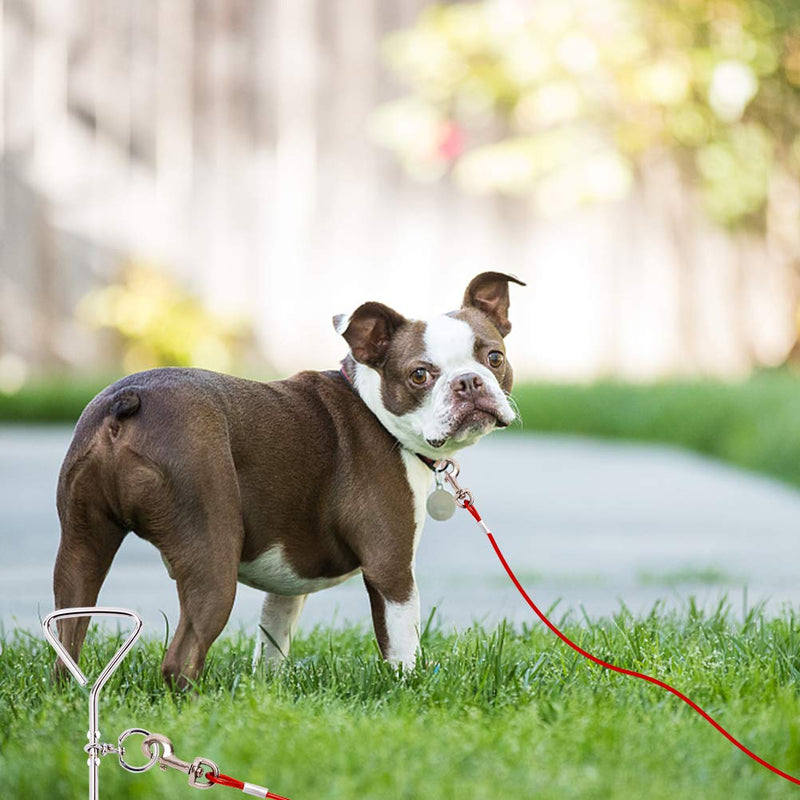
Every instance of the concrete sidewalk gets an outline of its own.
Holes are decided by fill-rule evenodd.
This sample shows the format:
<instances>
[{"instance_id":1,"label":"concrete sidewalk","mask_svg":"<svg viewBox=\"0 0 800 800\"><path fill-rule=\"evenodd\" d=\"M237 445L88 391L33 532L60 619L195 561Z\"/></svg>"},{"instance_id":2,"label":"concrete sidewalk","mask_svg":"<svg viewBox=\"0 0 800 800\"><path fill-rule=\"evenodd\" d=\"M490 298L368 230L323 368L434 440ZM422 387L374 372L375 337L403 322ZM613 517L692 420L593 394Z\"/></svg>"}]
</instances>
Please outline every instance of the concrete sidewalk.
<instances>
[{"instance_id":1,"label":"concrete sidewalk","mask_svg":"<svg viewBox=\"0 0 800 800\"><path fill-rule=\"evenodd\" d=\"M569 609L595 617L619 610L621 602L634 612L648 611L659 598L669 607L680 607L691 594L707 606L727 594L737 616L743 604L764 601L772 612L785 602L800 603L800 493L776 482L669 448L601 442L585 439L497 433L460 457L463 482L475 495L476 503L515 570L536 601L545 609L560 599L557 618ZM50 579L59 533L54 504L56 477L72 431L62 427L0 427L0 618L6 631L18 626L33 630L52 607ZM417 558L423 620L434 606L443 625L465 626L476 620L491 624L503 617L519 622L532 620L531 613L510 585L482 535L466 513L460 511L448 523L428 521ZM163 633L163 610L173 631L179 618L176 592L155 549L132 534L123 544L98 602L141 610L150 633ZM310 597L300 625L369 623L368 599L359 578ZM263 595L241 585L228 630L242 626L254 631Z\"/></svg>"}]
</instances>

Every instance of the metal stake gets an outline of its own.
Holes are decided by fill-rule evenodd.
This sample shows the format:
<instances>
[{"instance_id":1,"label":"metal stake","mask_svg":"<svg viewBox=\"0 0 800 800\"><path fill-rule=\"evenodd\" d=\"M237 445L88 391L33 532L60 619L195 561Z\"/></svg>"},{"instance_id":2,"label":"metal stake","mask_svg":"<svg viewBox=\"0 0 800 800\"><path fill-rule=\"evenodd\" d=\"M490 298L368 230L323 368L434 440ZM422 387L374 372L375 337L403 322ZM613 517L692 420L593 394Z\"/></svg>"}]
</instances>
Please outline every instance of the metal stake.
<instances>
[{"instance_id":1,"label":"metal stake","mask_svg":"<svg viewBox=\"0 0 800 800\"><path fill-rule=\"evenodd\" d=\"M83 686L88 686L88 680L77 664L51 629L51 624L55 621L74 618L100 616L130 618L134 623L133 631L102 671L89 690L89 729L87 735L89 743L84 749L89 755L89 800L99 800L98 770L100 761L100 755L116 751L99 743L100 734L99 725L99 694L109 679L141 634L143 621L137 613L128 609L109 607L79 607L57 610L48 615L43 622L44 635L59 657L79 684Z\"/></svg>"}]
</instances>

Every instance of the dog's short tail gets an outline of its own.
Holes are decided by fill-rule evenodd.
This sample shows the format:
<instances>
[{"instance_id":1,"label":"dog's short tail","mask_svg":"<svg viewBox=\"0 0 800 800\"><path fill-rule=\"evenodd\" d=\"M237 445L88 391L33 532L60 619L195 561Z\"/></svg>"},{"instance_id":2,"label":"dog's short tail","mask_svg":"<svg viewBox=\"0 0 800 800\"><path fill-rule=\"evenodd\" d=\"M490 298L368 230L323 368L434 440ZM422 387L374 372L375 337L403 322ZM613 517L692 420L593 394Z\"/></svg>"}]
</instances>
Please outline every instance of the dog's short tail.
<instances>
[{"instance_id":1,"label":"dog's short tail","mask_svg":"<svg viewBox=\"0 0 800 800\"><path fill-rule=\"evenodd\" d=\"M121 421L132 416L137 413L141 405L141 397L139 392L136 388L126 387L113 395L110 400L108 408L108 413L110 417L110 426L111 430L114 435L118 433Z\"/></svg>"},{"instance_id":2,"label":"dog's short tail","mask_svg":"<svg viewBox=\"0 0 800 800\"><path fill-rule=\"evenodd\" d=\"M141 399L139 394L134 388L125 388L113 395L110 402L109 412L112 417L117 420L121 420L131 416L137 412L141 404Z\"/></svg>"}]
</instances>

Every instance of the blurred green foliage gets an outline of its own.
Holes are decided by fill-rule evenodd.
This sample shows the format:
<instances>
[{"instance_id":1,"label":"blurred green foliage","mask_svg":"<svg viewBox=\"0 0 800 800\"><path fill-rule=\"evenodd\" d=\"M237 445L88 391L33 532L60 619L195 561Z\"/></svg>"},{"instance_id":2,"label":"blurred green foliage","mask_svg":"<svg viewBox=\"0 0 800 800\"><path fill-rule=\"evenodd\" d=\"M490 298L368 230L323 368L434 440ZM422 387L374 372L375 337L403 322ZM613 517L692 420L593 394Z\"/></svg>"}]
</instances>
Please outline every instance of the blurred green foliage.
<instances>
[{"instance_id":1,"label":"blurred green foliage","mask_svg":"<svg viewBox=\"0 0 800 800\"><path fill-rule=\"evenodd\" d=\"M0 422L20 424L59 423L75 423L88 402L107 385L122 377L122 373L115 375L75 378L67 375L45 378L34 378L23 384L21 388L11 393L0 392Z\"/></svg>"},{"instance_id":2,"label":"blurred green foliage","mask_svg":"<svg viewBox=\"0 0 800 800\"><path fill-rule=\"evenodd\" d=\"M390 36L385 44L386 60L411 91L409 95L377 109L372 123L376 137L395 151L411 173L433 180L451 169L457 182L468 190L529 198L541 214L567 211L584 203L623 197L637 181L646 162L656 154L671 156L686 179L702 193L709 216L727 226L765 231L770 203L786 196L787 180L797 190L800 175L800 3L790 0L589 0L507 3L485 2L427 6L413 27ZM793 224L800 230L800 211L794 208Z\"/></svg>"},{"instance_id":3,"label":"blurred green foliage","mask_svg":"<svg viewBox=\"0 0 800 800\"><path fill-rule=\"evenodd\" d=\"M638 385L611 383L572 385L521 384L514 392L526 430L664 443L683 447L800 485L800 378L787 371L766 371L738 384L703 381Z\"/></svg>"},{"instance_id":4,"label":"blurred green foliage","mask_svg":"<svg viewBox=\"0 0 800 800\"><path fill-rule=\"evenodd\" d=\"M195 366L224 371L231 369L235 358L248 345L250 330L242 319L214 314L169 275L150 264L133 262L127 265L119 282L93 290L84 297L77 308L77 318L95 328L105 328L114 332L121 351L121 359L124 370L129 373L156 366Z\"/></svg>"}]
</instances>

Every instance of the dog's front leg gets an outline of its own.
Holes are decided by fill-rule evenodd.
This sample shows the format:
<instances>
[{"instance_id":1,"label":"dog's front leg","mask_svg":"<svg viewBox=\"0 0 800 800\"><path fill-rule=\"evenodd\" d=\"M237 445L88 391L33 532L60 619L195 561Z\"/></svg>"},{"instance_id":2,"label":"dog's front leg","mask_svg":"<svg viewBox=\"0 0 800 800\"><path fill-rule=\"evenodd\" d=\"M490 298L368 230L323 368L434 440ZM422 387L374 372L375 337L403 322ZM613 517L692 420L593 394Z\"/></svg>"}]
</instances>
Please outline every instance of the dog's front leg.
<instances>
[{"instance_id":1,"label":"dog's front leg","mask_svg":"<svg viewBox=\"0 0 800 800\"><path fill-rule=\"evenodd\" d=\"M419 598L413 572L409 571L405 576L393 576L390 581L380 580L369 576L365 570L364 581L369 595L375 633L383 657L394 665L402 664L404 669L409 670L414 667L419 646L420 624Z\"/></svg>"}]
</instances>

